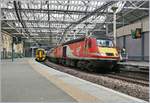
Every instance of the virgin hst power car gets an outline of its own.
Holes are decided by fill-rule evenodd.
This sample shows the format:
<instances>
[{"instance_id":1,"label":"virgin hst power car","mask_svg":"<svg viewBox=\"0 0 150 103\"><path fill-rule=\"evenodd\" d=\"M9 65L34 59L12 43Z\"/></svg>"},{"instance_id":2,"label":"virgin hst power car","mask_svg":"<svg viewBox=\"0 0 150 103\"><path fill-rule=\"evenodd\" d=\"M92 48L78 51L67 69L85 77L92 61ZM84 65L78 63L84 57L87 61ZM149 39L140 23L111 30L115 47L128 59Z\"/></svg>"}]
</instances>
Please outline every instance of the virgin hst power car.
<instances>
[{"instance_id":1,"label":"virgin hst power car","mask_svg":"<svg viewBox=\"0 0 150 103\"><path fill-rule=\"evenodd\" d=\"M69 41L58 46L54 48L52 48L49 52L48 50L47 56L48 60L65 65L66 66L75 66L80 68L81 69L86 69L90 71L97 71L107 69L114 69L117 64L117 63L120 59L120 57L116 47L111 39L105 38L98 38L88 37L84 37L82 38L81 38Z\"/></svg>"}]
</instances>

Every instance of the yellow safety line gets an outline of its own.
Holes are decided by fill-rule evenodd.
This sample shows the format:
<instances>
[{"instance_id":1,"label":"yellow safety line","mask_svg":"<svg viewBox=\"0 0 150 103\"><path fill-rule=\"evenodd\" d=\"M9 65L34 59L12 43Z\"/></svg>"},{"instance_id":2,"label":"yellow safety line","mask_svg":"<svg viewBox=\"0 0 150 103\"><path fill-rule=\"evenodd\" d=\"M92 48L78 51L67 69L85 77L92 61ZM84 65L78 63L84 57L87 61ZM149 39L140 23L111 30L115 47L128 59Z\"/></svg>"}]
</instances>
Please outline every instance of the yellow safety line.
<instances>
[{"instance_id":1,"label":"yellow safety line","mask_svg":"<svg viewBox=\"0 0 150 103\"><path fill-rule=\"evenodd\" d=\"M61 79L59 79L55 76L49 74L47 70L45 69L40 68L39 65L38 65L31 60L30 59L29 63L33 68L33 69L39 73L43 76L47 78L48 80L54 84L59 88L64 91L76 100L76 101L81 102L91 102L89 103L97 102L99 103L100 100L96 97L84 91L83 91L80 89L72 85L65 82Z\"/></svg>"}]
</instances>

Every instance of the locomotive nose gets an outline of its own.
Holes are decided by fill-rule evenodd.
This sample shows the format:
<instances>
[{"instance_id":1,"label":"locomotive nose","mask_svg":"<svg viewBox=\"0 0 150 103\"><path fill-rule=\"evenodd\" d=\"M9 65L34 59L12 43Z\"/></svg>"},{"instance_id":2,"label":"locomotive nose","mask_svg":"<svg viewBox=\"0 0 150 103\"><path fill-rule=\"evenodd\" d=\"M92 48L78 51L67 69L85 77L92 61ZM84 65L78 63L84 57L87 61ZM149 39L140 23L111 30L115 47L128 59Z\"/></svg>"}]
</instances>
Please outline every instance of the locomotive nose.
<instances>
[{"instance_id":1,"label":"locomotive nose","mask_svg":"<svg viewBox=\"0 0 150 103\"><path fill-rule=\"evenodd\" d=\"M39 58L43 58L42 57L43 54L41 50L39 53Z\"/></svg>"},{"instance_id":2,"label":"locomotive nose","mask_svg":"<svg viewBox=\"0 0 150 103\"><path fill-rule=\"evenodd\" d=\"M104 55L102 56L109 56L118 57L119 56L117 51L116 48L112 48L104 47L98 47L99 53L102 54Z\"/></svg>"}]
</instances>

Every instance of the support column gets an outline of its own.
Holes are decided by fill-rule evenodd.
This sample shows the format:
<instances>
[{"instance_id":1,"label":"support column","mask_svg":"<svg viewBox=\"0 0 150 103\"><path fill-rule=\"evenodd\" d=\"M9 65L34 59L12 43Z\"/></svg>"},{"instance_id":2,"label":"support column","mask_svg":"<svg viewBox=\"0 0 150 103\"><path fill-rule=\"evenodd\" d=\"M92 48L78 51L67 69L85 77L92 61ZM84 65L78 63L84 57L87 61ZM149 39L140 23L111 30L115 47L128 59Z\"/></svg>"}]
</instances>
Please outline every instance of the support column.
<instances>
[{"instance_id":1,"label":"support column","mask_svg":"<svg viewBox=\"0 0 150 103\"><path fill-rule=\"evenodd\" d=\"M0 63L2 58L1 56L3 49L2 50L3 46L2 43L2 39L1 26L1 15L0 18ZM0 9L0 16L1 14L1 7ZM4 55L4 54L3 53L3 55ZM1 96L1 95L0 94L0 96Z\"/></svg>"},{"instance_id":2,"label":"support column","mask_svg":"<svg viewBox=\"0 0 150 103\"><path fill-rule=\"evenodd\" d=\"M144 45L144 37L145 39L144 33L142 33L141 42L141 57L142 55L141 59L144 60L144 51L145 53L144 48L145 50Z\"/></svg>"},{"instance_id":3,"label":"support column","mask_svg":"<svg viewBox=\"0 0 150 103\"><path fill-rule=\"evenodd\" d=\"M33 47L31 48L32 52L32 57L34 57L34 48Z\"/></svg>"},{"instance_id":4,"label":"support column","mask_svg":"<svg viewBox=\"0 0 150 103\"><path fill-rule=\"evenodd\" d=\"M74 30L74 38L72 39L76 39L76 30Z\"/></svg>"},{"instance_id":5,"label":"support column","mask_svg":"<svg viewBox=\"0 0 150 103\"><path fill-rule=\"evenodd\" d=\"M86 36L89 36L87 27L86 30Z\"/></svg>"},{"instance_id":6,"label":"support column","mask_svg":"<svg viewBox=\"0 0 150 103\"><path fill-rule=\"evenodd\" d=\"M11 59L12 57L12 63L14 60L14 38L13 40L14 37L12 35L12 54Z\"/></svg>"},{"instance_id":7,"label":"support column","mask_svg":"<svg viewBox=\"0 0 150 103\"><path fill-rule=\"evenodd\" d=\"M127 49L126 48L126 36L123 36L123 48Z\"/></svg>"},{"instance_id":8,"label":"support column","mask_svg":"<svg viewBox=\"0 0 150 103\"><path fill-rule=\"evenodd\" d=\"M115 7L115 6L111 8L113 11L113 31L114 41L115 46L116 44L116 12L118 8L119 7Z\"/></svg>"},{"instance_id":9,"label":"support column","mask_svg":"<svg viewBox=\"0 0 150 103\"><path fill-rule=\"evenodd\" d=\"M113 29L114 41L114 42L116 46L116 13L114 11L113 22Z\"/></svg>"},{"instance_id":10,"label":"support column","mask_svg":"<svg viewBox=\"0 0 150 103\"><path fill-rule=\"evenodd\" d=\"M108 24L106 24L106 35L108 35Z\"/></svg>"}]
</instances>

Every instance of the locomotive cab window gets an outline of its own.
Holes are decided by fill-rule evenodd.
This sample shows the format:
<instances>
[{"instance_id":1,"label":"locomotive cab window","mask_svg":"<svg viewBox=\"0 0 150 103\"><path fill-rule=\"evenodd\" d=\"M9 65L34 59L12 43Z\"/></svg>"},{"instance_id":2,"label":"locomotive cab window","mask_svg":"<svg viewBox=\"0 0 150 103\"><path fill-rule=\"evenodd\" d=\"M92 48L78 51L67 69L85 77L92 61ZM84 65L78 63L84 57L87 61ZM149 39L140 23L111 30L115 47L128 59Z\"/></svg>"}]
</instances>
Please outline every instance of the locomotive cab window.
<instances>
[{"instance_id":1,"label":"locomotive cab window","mask_svg":"<svg viewBox=\"0 0 150 103\"><path fill-rule=\"evenodd\" d=\"M114 45L113 46L113 41L111 40L99 39L97 39L97 45L103 47L113 47Z\"/></svg>"}]
</instances>

